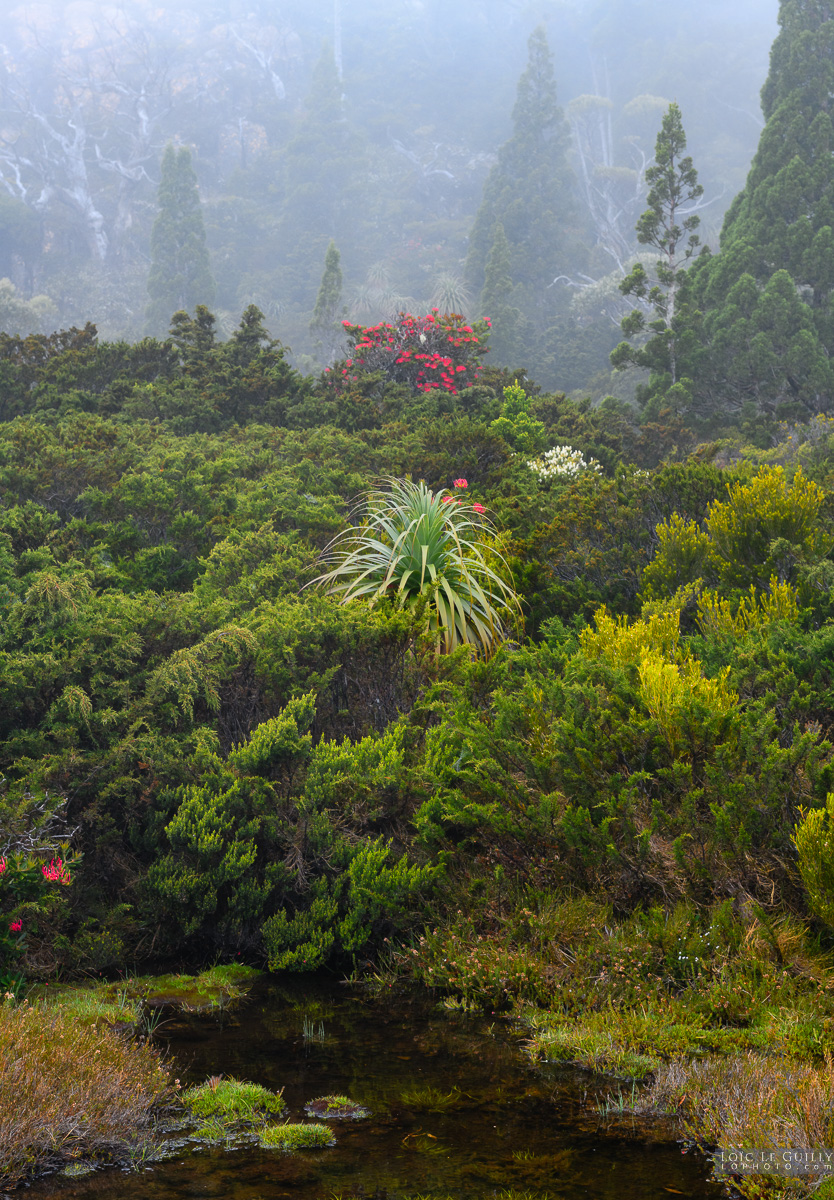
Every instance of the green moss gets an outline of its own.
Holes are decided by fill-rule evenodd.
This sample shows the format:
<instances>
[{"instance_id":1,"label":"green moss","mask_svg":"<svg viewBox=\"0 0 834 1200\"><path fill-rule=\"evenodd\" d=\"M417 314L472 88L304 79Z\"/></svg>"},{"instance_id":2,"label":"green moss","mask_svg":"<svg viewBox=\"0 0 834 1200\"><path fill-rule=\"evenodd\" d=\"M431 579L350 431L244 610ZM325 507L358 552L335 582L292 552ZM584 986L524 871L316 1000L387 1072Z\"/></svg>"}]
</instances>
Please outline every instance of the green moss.
<instances>
[{"instance_id":1,"label":"green moss","mask_svg":"<svg viewBox=\"0 0 834 1200\"><path fill-rule=\"evenodd\" d=\"M305 1105L305 1111L308 1115L322 1119L351 1119L355 1120L367 1118L370 1114L370 1110L344 1095L330 1094L312 1100Z\"/></svg>"},{"instance_id":2,"label":"green moss","mask_svg":"<svg viewBox=\"0 0 834 1200\"><path fill-rule=\"evenodd\" d=\"M277 1124L265 1126L259 1134L261 1147L289 1152L305 1149L326 1147L335 1143L332 1132L327 1126L316 1124Z\"/></svg>"},{"instance_id":3,"label":"green moss","mask_svg":"<svg viewBox=\"0 0 834 1200\"><path fill-rule=\"evenodd\" d=\"M54 984L30 989L29 1001L56 1008L79 1024L89 1026L104 1024L113 1025L125 1024L135 1026L140 1023L143 1006L141 999L131 993L126 984L59 985Z\"/></svg>"},{"instance_id":4,"label":"green moss","mask_svg":"<svg viewBox=\"0 0 834 1200\"><path fill-rule=\"evenodd\" d=\"M261 973L255 969L238 963L224 966L216 966L197 975L177 974L131 977L119 981L72 985L54 984L32 988L29 994L30 1000L57 1007L84 1025L93 1025L102 1023L139 1025L146 1005L168 1005L185 1011L209 1013L222 1011L243 998Z\"/></svg>"},{"instance_id":5,"label":"green moss","mask_svg":"<svg viewBox=\"0 0 834 1200\"><path fill-rule=\"evenodd\" d=\"M287 1106L282 1095L259 1085L231 1079L212 1079L201 1085L190 1088L183 1094L182 1101L196 1117L204 1119L218 1117L225 1121L256 1120L266 1114L281 1114Z\"/></svg>"},{"instance_id":6,"label":"green moss","mask_svg":"<svg viewBox=\"0 0 834 1200\"><path fill-rule=\"evenodd\" d=\"M238 964L229 964L224 966L215 966L197 975L177 974L139 977L128 982L132 992L146 1002L171 1004L187 1011L209 1011L226 1008L244 997L261 973L253 968Z\"/></svg>"}]
</instances>

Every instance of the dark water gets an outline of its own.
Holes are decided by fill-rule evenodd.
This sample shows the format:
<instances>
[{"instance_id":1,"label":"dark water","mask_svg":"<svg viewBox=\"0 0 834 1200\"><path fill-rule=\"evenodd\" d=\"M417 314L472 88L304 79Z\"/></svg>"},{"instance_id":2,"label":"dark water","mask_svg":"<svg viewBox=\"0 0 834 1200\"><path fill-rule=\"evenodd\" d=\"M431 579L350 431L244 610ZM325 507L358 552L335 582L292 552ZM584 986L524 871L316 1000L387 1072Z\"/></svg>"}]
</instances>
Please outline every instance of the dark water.
<instances>
[{"instance_id":1,"label":"dark water","mask_svg":"<svg viewBox=\"0 0 834 1200\"><path fill-rule=\"evenodd\" d=\"M347 1196L471 1200L668 1200L672 1196L716 1198L721 1190L707 1183L704 1160L685 1155L660 1129L648 1137L625 1120L600 1119L593 1106L616 1086L578 1071L531 1067L520 1052L520 1035L504 1023L434 1010L421 998L371 1000L343 988L305 982L294 988L265 982L221 1030L215 1025L170 1026L157 1036L167 1041L182 1083L202 1082L210 1073L234 1076L284 1090L290 1120L304 1120L303 1104L325 1093L343 1093L373 1110L369 1121L334 1123L337 1146L290 1156L247 1146L233 1151L207 1148L127 1174L112 1168L75 1181L53 1176L34 1185L27 1194L42 1200L193 1200L218 1197L233 1200L332 1200ZM447 1108L430 1108L439 1094L452 1097Z\"/></svg>"}]
</instances>

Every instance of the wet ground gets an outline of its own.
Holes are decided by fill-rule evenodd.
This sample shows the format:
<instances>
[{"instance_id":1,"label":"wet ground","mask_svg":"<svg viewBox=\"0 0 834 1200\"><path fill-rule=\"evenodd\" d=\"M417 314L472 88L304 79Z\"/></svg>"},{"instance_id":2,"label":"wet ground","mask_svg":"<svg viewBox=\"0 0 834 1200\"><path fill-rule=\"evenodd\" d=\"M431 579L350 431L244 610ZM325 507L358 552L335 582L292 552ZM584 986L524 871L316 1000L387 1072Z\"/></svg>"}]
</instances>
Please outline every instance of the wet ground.
<instances>
[{"instance_id":1,"label":"wet ground","mask_svg":"<svg viewBox=\"0 0 834 1200\"><path fill-rule=\"evenodd\" d=\"M76 1180L53 1176L35 1183L26 1194L35 1200L200 1200L205 1197L235 1200L331 1200L356 1196L392 1200L418 1197L468 1200L668 1200L673 1196L716 1199L722 1191L706 1182L707 1166L698 1156L684 1155L662 1127L636 1129L628 1118L599 1117L595 1106L621 1085L565 1068L533 1068L521 1053L521 1034L505 1023L432 1008L422 996L369 998L348 988L304 980L293 986L265 980L222 1025L197 1016L160 1026L156 1040L167 1044L183 1086L220 1073L284 1090L290 1121L304 1121L304 1104L324 1094L342 1093L372 1110L367 1121L334 1121L336 1147L292 1155L247 1146L231 1151L209 1146L127 1173L110 1168Z\"/></svg>"}]
</instances>

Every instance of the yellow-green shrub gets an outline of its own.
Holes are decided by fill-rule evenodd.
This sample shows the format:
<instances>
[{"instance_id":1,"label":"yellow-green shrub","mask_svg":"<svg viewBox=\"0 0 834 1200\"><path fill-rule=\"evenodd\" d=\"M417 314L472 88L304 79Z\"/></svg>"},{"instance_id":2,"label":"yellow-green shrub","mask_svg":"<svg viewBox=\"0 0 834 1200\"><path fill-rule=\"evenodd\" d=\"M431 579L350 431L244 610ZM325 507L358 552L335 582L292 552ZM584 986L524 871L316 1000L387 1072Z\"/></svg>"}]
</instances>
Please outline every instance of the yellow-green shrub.
<instances>
[{"instance_id":1,"label":"yellow-green shrub","mask_svg":"<svg viewBox=\"0 0 834 1200\"><path fill-rule=\"evenodd\" d=\"M828 793L825 808L808 811L796 826L793 839L797 849L799 868L808 897L809 906L818 917L829 925L834 926L834 793Z\"/></svg>"},{"instance_id":2,"label":"yellow-green shrub","mask_svg":"<svg viewBox=\"0 0 834 1200\"><path fill-rule=\"evenodd\" d=\"M747 596L742 598L735 610L729 600L712 591L704 591L699 600L697 621L703 635L740 636L754 629L763 628L778 620L796 621L799 614L797 591L788 582L780 582L774 574L770 580L770 590L760 594L752 584Z\"/></svg>"}]
</instances>

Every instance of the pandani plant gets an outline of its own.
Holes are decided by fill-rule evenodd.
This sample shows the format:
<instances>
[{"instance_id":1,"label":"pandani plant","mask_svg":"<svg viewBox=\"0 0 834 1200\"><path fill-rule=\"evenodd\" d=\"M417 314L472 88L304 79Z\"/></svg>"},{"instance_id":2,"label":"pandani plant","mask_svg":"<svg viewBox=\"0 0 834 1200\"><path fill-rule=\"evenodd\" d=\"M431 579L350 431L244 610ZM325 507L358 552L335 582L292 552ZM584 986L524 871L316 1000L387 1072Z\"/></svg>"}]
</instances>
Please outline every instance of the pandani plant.
<instances>
[{"instance_id":1,"label":"pandani plant","mask_svg":"<svg viewBox=\"0 0 834 1200\"><path fill-rule=\"evenodd\" d=\"M467 503L460 497L467 481L457 479L454 490L433 491L423 482L392 478L364 496L353 513L359 523L337 535L323 551L321 561L332 568L313 581L344 603L363 599L373 604L388 597L407 607L426 606L429 630L436 636L438 650L445 654L464 644L473 646L487 657L506 636L520 609L518 597L505 576L510 576L507 564L495 545L495 530L482 505Z\"/></svg>"}]
</instances>

